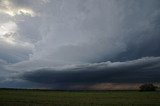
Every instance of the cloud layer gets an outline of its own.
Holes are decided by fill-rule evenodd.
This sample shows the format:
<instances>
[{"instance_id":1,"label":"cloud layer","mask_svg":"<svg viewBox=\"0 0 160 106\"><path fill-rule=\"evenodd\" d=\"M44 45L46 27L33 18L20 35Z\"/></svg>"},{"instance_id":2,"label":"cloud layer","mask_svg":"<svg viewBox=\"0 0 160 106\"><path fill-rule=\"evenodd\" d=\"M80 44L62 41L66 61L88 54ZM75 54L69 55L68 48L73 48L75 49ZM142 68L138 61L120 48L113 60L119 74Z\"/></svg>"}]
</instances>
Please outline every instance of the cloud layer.
<instances>
[{"instance_id":1,"label":"cloud layer","mask_svg":"<svg viewBox=\"0 0 160 106\"><path fill-rule=\"evenodd\" d=\"M20 48L16 47L19 51L25 51L19 54L24 55L22 59L18 60L13 63L30 60L33 61L38 60L42 61L44 60L54 64L69 64L86 63L90 63L106 61L126 61L132 59L137 59L142 57L153 56L160 56L159 35L159 28L160 10L159 1L157 0L149 1L151 0L129 0L131 1L124 0L120 1L116 0L110 0L92 1L88 0L84 1L82 0L74 1L70 0L68 1L58 0L60 1L55 0L51 1L47 0L32 1L32 0L25 1L13 0L2 0L0 9L1 16L0 36L1 40L18 44L19 45L31 45L26 47L24 46ZM5 56L2 54L0 57L8 57L8 55L11 55L16 59L16 57L7 51L2 49L7 55ZM10 44L11 48L15 47L11 44ZM6 60L10 63L9 59Z\"/></svg>"},{"instance_id":2,"label":"cloud layer","mask_svg":"<svg viewBox=\"0 0 160 106\"><path fill-rule=\"evenodd\" d=\"M0 85L6 86L4 85L17 86L23 86L24 88L23 81L28 87L32 87L36 83L39 88L42 84L53 88L52 84L56 86L70 86L76 84L90 84L110 82L159 82L160 80L158 77L160 65L159 63L160 49L160 1L158 0L82 0L16 0L0 0L0 80L4 83ZM9 81L8 83L3 81Z\"/></svg>"},{"instance_id":3,"label":"cloud layer","mask_svg":"<svg viewBox=\"0 0 160 106\"><path fill-rule=\"evenodd\" d=\"M140 59L131 61L121 62L107 62L90 64L67 66L59 68L45 69L33 70L22 74L21 78L28 81L39 83L45 86L49 86L51 87L56 85L58 86L69 87L75 85L81 85L79 84L85 85L92 84L90 85L101 83L140 83L151 82L149 83L155 82L159 82L160 80L159 75L160 77L160 69L159 71L160 65L160 57L148 57Z\"/></svg>"}]
</instances>

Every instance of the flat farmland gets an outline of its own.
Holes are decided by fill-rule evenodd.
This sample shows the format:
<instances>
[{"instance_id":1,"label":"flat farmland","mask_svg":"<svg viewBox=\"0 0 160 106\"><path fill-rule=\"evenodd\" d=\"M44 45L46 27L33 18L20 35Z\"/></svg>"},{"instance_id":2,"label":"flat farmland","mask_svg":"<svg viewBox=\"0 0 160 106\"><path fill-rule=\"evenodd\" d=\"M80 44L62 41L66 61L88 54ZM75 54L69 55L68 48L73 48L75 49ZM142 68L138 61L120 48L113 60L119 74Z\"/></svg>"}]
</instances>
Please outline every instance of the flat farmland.
<instances>
[{"instance_id":1,"label":"flat farmland","mask_svg":"<svg viewBox=\"0 0 160 106\"><path fill-rule=\"evenodd\" d=\"M160 106L160 92L148 92L130 91L56 91L36 90L0 90L0 106Z\"/></svg>"}]
</instances>

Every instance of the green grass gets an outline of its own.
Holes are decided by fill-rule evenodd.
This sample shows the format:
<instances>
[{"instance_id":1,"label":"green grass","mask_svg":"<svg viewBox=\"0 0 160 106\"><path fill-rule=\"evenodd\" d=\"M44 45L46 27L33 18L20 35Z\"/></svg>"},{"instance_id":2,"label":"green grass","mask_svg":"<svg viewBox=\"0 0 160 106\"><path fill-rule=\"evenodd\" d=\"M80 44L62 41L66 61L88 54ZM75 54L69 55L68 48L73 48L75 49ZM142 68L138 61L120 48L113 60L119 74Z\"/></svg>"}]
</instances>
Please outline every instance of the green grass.
<instances>
[{"instance_id":1,"label":"green grass","mask_svg":"<svg viewBox=\"0 0 160 106\"><path fill-rule=\"evenodd\" d=\"M0 90L0 106L160 106L160 92L149 92L129 91L109 91L103 92L87 91L77 92L57 91L52 91L26 90Z\"/></svg>"}]
</instances>

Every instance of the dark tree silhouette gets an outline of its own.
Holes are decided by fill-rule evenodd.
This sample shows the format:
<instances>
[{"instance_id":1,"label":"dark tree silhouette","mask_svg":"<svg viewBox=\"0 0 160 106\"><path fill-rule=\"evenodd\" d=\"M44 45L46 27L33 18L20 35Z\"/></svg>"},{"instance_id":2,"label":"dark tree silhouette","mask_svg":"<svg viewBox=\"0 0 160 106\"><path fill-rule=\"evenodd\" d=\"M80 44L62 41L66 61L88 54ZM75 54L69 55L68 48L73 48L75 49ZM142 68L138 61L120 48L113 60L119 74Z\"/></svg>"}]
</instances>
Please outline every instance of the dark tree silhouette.
<instances>
[{"instance_id":1,"label":"dark tree silhouette","mask_svg":"<svg viewBox=\"0 0 160 106\"><path fill-rule=\"evenodd\" d=\"M140 91L155 91L157 87L152 84L144 84L139 87L140 89Z\"/></svg>"}]
</instances>

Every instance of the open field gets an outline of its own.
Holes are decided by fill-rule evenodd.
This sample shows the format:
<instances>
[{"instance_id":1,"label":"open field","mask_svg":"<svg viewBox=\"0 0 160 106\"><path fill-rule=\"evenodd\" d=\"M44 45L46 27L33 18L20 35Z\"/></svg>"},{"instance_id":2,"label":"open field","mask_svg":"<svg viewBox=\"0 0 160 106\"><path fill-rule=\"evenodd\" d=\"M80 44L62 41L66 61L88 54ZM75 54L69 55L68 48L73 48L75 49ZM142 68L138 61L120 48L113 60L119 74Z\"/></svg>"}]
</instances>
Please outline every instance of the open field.
<instances>
[{"instance_id":1,"label":"open field","mask_svg":"<svg viewBox=\"0 0 160 106\"><path fill-rule=\"evenodd\" d=\"M26 90L0 90L0 106L160 106L160 92L148 92L130 91L54 91Z\"/></svg>"}]
</instances>

